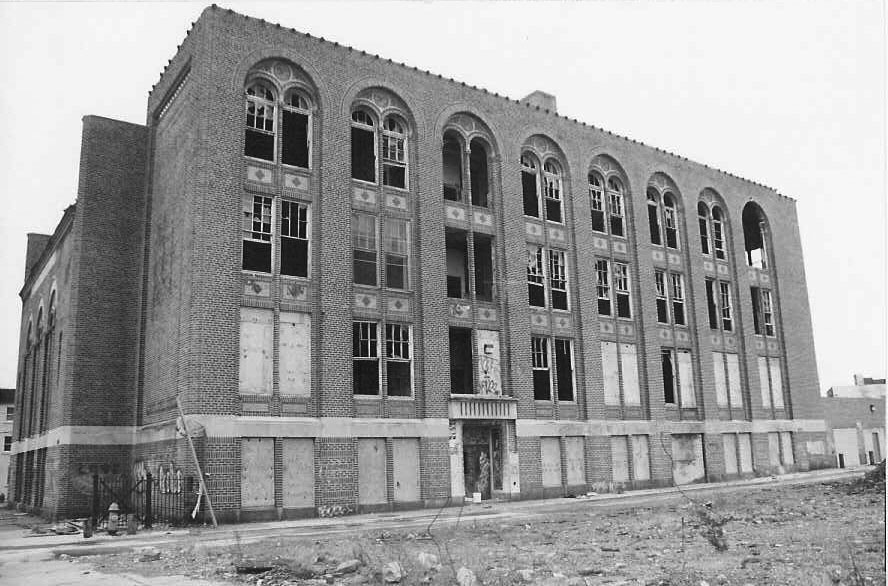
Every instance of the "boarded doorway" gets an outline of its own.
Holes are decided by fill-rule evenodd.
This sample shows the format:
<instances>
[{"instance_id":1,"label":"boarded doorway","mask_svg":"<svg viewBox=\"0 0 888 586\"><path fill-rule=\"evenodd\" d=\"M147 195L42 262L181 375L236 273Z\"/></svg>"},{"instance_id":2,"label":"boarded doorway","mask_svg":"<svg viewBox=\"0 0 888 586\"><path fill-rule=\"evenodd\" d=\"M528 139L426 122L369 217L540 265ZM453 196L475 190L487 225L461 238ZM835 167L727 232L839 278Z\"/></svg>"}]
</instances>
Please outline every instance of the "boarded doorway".
<instances>
[{"instance_id":1,"label":"boarded doorway","mask_svg":"<svg viewBox=\"0 0 888 586\"><path fill-rule=\"evenodd\" d=\"M490 499L494 491L502 491L502 437L500 427L492 425L464 425L463 430L463 454L464 478L466 494L480 493L482 499Z\"/></svg>"},{"instance_id":2,"label":"boarded doorway","mask_svg":"<svg viewBox=\"0 0 888 586\"><path fill-rule=\"evenodd\" d=\"M241 487L241 508L247 508L270 507L274 506L274 440L270 438L242 438L241 460L242 464Z\"/></svg>"}]
</instances>

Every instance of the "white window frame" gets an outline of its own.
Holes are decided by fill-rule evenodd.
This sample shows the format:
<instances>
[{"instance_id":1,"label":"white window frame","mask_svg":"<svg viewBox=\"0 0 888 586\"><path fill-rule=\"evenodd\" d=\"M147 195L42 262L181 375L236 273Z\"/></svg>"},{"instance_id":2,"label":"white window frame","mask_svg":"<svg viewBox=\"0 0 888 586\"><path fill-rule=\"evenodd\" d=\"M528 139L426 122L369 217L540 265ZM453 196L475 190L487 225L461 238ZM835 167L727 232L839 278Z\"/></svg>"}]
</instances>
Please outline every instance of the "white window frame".
<instances>
[{"instance_id":1,"label":"white window frame","mask_svg":"<svg viewBox=\"0 0 888 586\"><path fill-rule=\"evenodd\" d=\"M413 333L412 328L409 324L393 323L385 323L385 347L386 381L388 381L389 362L407 363L409 367L410 377L410 391L408 395L388 395L388 384L385 388L385 395L394 399L412 399L414 395L415 385L415 376L413 365ZM396 331L400 332L399 336L390 338L390 334Z\"/></svg>"},{"instance_id":2,"label":"white window frame","mask_svg":"<svg viewBox=\"0 0 888 586\"><path fill-rule=\"evenodd\" d=\"M549 298L552 302L552 309L558 311L569 311L571 307L568 285L568 271L566 255L564 251L557 249L548 249L549 273L549 283L552 293ZM563 292L565 297L565 308L554 308L554 291Z\"/></svg>"},{"instance_id":3,"label":"white window frame","mask_svg":"<svg viewBox=\"0 0 888 586\"><path fill-rule=\"evenodd\" d=\"M370 252L374 253L375 263L375 284L358 283L355 279L355 274L352 275L352 280L355 285L370 287L379 287L380 283L380 275L378 243L379 239L379 222L377 216L373 214L361 212L354 212L353 217L356 221L358 217L365 218L371 218L373 223L372 239L373 240L371 248L369 241L370 234L359 234L353 227L352 232L352 239L353 259L355 251ZM355 221L355 227L359 223Z\"/></svg>"},{"instance_id":4,"label":"white window frame","mask_svg":"<svg viewBox=\"0 0 888 586\"><path fill-rule=\"evenodd\" d=\"M369 185L376 185L380 183L381 179L379 169L380 161L378 130L377 126L372 115L364 108L358 107L352 113L350 119L350 127L354 127L372 132L373 138L374 160L374 180L357 179L351 175L351 169L349 173L350 180ZM349 143L349 155L353 156L353 146ZM355 118L366 118L366 120L358 120Z\"/></svg>"},{"instance_id":5,"label":"white window frame","mask_svg":"<svg viewBox=\"0 0 888 586\"><path fill-rule=\"evenodd\" d=\"M625 201L622 183L618 178L612 176L607 179L607 185L608 221L607 228L609 233L614 237L623 238L627 238L627 230L625 218ZM612 228L613 218L618 218L620 223L622 234L614 234Z\"/></svg>"},{"instance_id":6,"label":"white window frame","mask_svg":"<svg viewBox=\"0 0 888 586\"><path fill-rule=\"evenodd\" d=\"M537 167L534 157L527 153L523 153L520 158L521 169L521 173L527 173L533 175L535 184L536 204L538 216L529 216L524 213L524 217L542 219L545 213L543 207L540 171ZM523 180L522 178L522 208L523 206Z\"/></svg>"},{"instance_id":7,"label":"white window frame","mask_svg":"<svg viewBox=\"0 0 888 586\"><path fill-rule=\"evenodd\" d=\"M669 272L670 285L669 292L670 292L672 308L672 316L674 324L684 326L688 325L687 312L685 305L683 275L680 273ZM677 320L678 312L675 311L675 306L679 304L682 306L682 321L680 324Z\"/></svg>"},{"instance_id":8,"label":"white window frame","mask_svg":"<svg viewBox=\"0 0 888 586\"><path fill-rule=\"evenodd\" d=\"M269 160L244 154L248 158L259 161L272 162L276 161L278 153L277 120L277 101L275 90L270 83L262 79L253 79L244 90L245 96L245 128L272 136L273 142L272 158ZM267 92L271 94L271 98L250 92L257 86L261 87ZM255 120L252 126L249 122L250 116ZM263 121L262 127L258 125L260 119ZM260 107L263 113L260 118L259 113ZM254 112L251 114L251 107Z\"/></svg>"},{"instance_id":9,"label":"white window frame","mask_svg":"<svg viewBox=\"0 0 888 586\"><path fill-rule=\"evenodd\" d=\"M655 280L656 298L659 302L661 300L664 302L666 310L666 321L659 321L659 310L658 313L658 323L663 324L667 324L671 323L671 313L666 284L666 272L662 270L655 270Z\"/></svg>"},{"instance_id":10,"label":"white window frame","mask_svg":"<svg viewBox=\"0 0 888 586\"><path fill-rule=\"evenodd\" d=\"M528 246L527 279L528 288L531 285L540 287L543 292L543 306L538 306L535 305L531 307L548 307L549 301L546 285L546 270L545 251L544 247L535 245Z\"/></svg>"},{"instance_id":11,"label":"white window frame","mask_svg":"<svg viewBox=\"0 0 888 586\"><path fill-rule=\"evenodd\" d=\"M270 244L270 268L268 272L243 268L243 246L241 252L241 269L250 273L273 274L275 269L274 263L275 257L274 228L275 203L273 197L259 194L249 194L243 199L250 198L250 211L244 210L244 224L242 228L242 240ZM255 230L257 219L256 209L257 204L262 208L258 216L259 220L259 229ZM267 231L263 229L265 224L269 225Z\"/></svg>"},{"instance_id":12,"label":"white window frame","mask_svg":"<svg viewBox=\"0 0 888 586\"><path fill-rule=\"evenodd\" d=\"M662 199L663 219L663 231L664 233L663 246L667 248L673 248L673 250L681 250L681 235L679 227L679 215L678 208L674 201L674 193L670 198L673 202L671 205L667 204L665 195ZM668 245L668 233L671 228L675 233L675 248Z\"/></svg>"},{"instance_id":13,"label":"white window frame","mask_svg":"<svg viewBox=\"0 0 888 586\"><path fill-rule=\"evenodd\" d=\"M283 151L281 154L281 164L288 168L301 169L311 169L312 165L313 125L313 109L312 102L305 93L299 88L291 88L286 91L286 97L281 107L282 111L286 110L307 116L307 128L306 135L308 156L307 154L307 167L301 167L283 162ZM302 103L294 105L290 102L295 95ZM283 133L283 118L281 121L281 129Z\"/></svg>"},{"instance_id":14,"label":"white window frame","mask_svg":"<svg viewBox=\"0 0 888 586\"><path fill-rule=\"evenodd\" d=\"M767 337L776 337L776 330L774 322L773 304L772 300L771 291L768 289L760 288L759 290L760 294L763 331Z\"/></svg>"},{"instance_id":15,"label":"white window frame","mask_svg":"<svg viewBox=\"0 0 888 586\"><path fill-rule=\"evenodd\" d=\"M543 164L543 211L546 221L554 223L561 224L565 224L565 207L563 204L563 184L559 166L550 159ZM546 205L547 201L556 202L558 207L560 219L554 220L549 218L548 209Z\"/></svg>"},{"instance_id":16,"label":"white window frame","mask_svg":"<svg viewBox=\"0 0 888 586\"><path fill-rule=\"evenodd\" d=\"M382 378L382 370L379 366L380 356L380 350L379 323L374 321L358 320L353 320L353 325L359 325L359 351L363 349L363 345L366 339L367 351L367 355L362 354L356 355L353 350L352 361L375 361L377 364L377 394L362 394L354 393L354 385L352 389L352 394L364 397L378 397L382 391L381 376ZM375 328L375 336L371 336L371 328ZM366 327L366 336L364 335Z\"/></svg>"},{"instance_id":17,"label":"white window frame","mask_svg":"<svg viewBox=\"0 0 888 586\"><path fill-rule=\"evenodd\" d=\"M725 281L718 281L719 291L719 301L721 324L722 331L734 331L733 320L732 302L731 287L730 283Z\"/></svg>"},{"instance_id":18,"label":"white window frame","mask_svg":"<svg viewBox=\"0 0 888 586\"><path fill-rule=\"evenodd\" d=\"M724 236L724 223L722 219L717 219L715 213L716 209L722 215L720 208L713 208L712 219L712 235L713 253L718 260L727 260Z\"/></svg>"},{"instance_id":19,"label":"white window frame","mask_svg":"<svg viewBox=\"0 0 888 586\"><path fill-rule=\"evenodd\" d=\"M385 287L394 290L410 290L411 285L410 272L410 242L411 226L410 220L399 218L386 217L384 220L384 231L383 246L385 258L386 274L386 280ZM404 280L403 287L391 287L388 282L388 278L389 256L403 258L404 276ZM403 225L404 229L403 238L393 238L390 228L399 225Z\"/></svg>"},{"instance_id":20,"label":"white window frame","mask_svg":"<svg viewBox=\"0 0 888 586\"><path fill-rule=\"evenodd\" d=\"M607 315L613 317L615 314L615 308L611 296L610 262L604 259L596 259L596 294L598 300L607 300L610 305L610 311Z\"/></svg>"},{"instance_id":21,"label":"white window frame","mask_svg":"<svg viewBox=\"0 0 888 586\"><path fill-rule=\"evenodd\" d=\"M603 231L599 231L592 227L593 232L605 234L609 233L608 220L608 215L605 200L605 189L604 180L601 174L593 171L588 176L588 182L590 202L590 209L592 213L597 212L601 212Z\"/></svg>"},{"instance_id":22,"label":"white window frame","mask_svg":"<svg viewBox=\"0 0 888 586\"><path fill-rule=\"evenodd\" d=\"M554 396L553 389L552 373L549 338L545 336L541 336L531 335L532 371L546 371L549 384L549 399L534 399L537 401L552 401Z\"/></svg>"},{"instance_id":23,"label":"white window frame","mask_svg":"<svg viewBox=\"0 0 888 586\"><path fill-rule=\"evenodd\" d=\"M633 319L633 313L631 287L631 278L628 264L614 261L612 264L613 280L613 304L615 316L620 319ZM628 299L629 316L619 316L619 303L618 299L620 294L625 294Z\"/></svg>"},{"instance_id":24,"label":"white window frame","mask_svg":"<svg viewBox=\"0 0 888 586\"><path fill-rule=\"evenodd\" d=\"M408 133L406 124L396 115L390 114L384 118L382 129L382 184L386 187L405 191L409 189L409 174ZM404 186L400 187L386 184L385 179L385 166L404 168Z\"/></svg>"},{"instance_id":25,"label":"white window frame","mask_svg":"<svg viewBox=\"0 0 888 586\"><path fill-rule=\"evenodd\" d=\"M289 278L311 278L311 215L310 204L284 199L281 200L280 233L281 243L286 238L306 241L307 245L306 277L302 277L290 275L283 275ZM289 206L290 211L289 224L287 234L284 233L284 210ZM293 225L296 224L296 235L293 237ZM293 216L294 209L296 212L296 220L294 223ZM283 250L282 243L280 248Z\"/></svg>"}]
</instances>

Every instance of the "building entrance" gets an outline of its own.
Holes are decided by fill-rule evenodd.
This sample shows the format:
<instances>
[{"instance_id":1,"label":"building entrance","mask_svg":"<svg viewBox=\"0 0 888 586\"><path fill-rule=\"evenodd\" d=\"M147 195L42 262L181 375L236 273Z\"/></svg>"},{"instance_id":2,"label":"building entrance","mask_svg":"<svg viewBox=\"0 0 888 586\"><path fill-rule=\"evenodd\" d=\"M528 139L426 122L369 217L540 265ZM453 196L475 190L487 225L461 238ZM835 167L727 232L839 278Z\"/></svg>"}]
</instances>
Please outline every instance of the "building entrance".
<instances>
[{"instance_id":1,"label":"building entrance","mask_svg":"<svg viewBox=\"0 0 888 586\"><path fill-rule=\"evenodd\" d=\"M502 437L500 427L493 425L466 425L463 429L463 461L465 490L467 496L480 493L482 499L490 499L495 492L502 490Z\"/></svg>"}]
</instances>

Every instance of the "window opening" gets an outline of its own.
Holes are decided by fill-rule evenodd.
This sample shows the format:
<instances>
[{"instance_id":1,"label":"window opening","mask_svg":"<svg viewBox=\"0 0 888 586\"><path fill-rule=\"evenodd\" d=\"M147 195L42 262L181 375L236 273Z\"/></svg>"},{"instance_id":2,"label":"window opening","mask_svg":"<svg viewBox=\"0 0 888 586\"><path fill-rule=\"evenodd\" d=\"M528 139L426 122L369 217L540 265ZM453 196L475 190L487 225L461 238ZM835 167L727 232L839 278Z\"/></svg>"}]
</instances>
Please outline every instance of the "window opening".
<instances>
[{"instance_id":1,"label":"window opening","mask_svg":"<svg viewBox=\"0 0 888 586\"><path fill-rule=\"evenodd\" d=\"M272 261L272 197L255 195L246 198L245 202L243 230L242 266L243 270L270 273Z\"/></svg>"},{"instance_id":2,"label":"window opening","mask_svg":"<svg viewBox=\"0 0 888 586\"><path fill-rule=\"evenodd\" d=\"M657 311L657 321L660 323L669 323L668 301L667 297L666 280L666 274L664 271L656 270L655 273L656 297Z\"/></svg>"},{"instance_id":3,"label":"window opening","mask_svg":"<svg viewBox=\"0 0 888 586\"><path fill-rule=\"evenodd\" d=\"M659 197L655 190L649 188L647 193L648 218L651 243L657 245L661 245L662 241L660 221L659 203Z\"/></svg>"},{"instance_id":4,"label":"window opening","mask_svg":"<svg viewBox=\"0 0 888 586\"><path fill-rule=\"evenodd\" d=\"M472 204L481 207L488 207L489 184L488 169L488 155L483 143L477 139L473 139L470 144L469 166L470 170L470 183Z\"/></svg>"},{"instance_id":5,"label":"window opening","mask_svg":"<svg viewBox=\"0 0 888 586\"><path fill-rule=\"evenodd\" d=\"M706 279L705 282L706 290L709 325L710 329L714 330L718 330L718 312L715 298L714 283L713 279Z\"/></svg>"},{"instance_id":6,"label":"window opening","mask_svg":"<svg viewBox=\"0 0 888 586\"><path fill-rule=\"evenodd\" d=\"M559 401L574 401L573 378L573 359L571 347L571 340L556 338L554 344L555 350L557 385L557 395Z\"/></svg>"},{"instance_id":7,"label":"window opening","mask_svg":"<svg viewBox=\"0 0 888 586\"><path fill-rule=\"evenodd\" d=\"M545 307L545 277L544 268L543 247L531 246L528 250L528 258L527 275L529 302L531 306L540 307Z\"/></svg>"},{"instance_id":8,"label":"window opening","mask_svg":"<svg viewBox=\"0 0 888 586\"><path fill-rule=\"evenodd\" d=\"M613 262L614 274L614 286L616 294L617 316L623 318L631 318L631 301L629 285L629 272L627 264Z\"/></svg>"},{"instance_id":9,"label":"window opening","mask_svg":"<svg viewBox=\"0 0 888 586\"><path fill-rule=\"evenodd\" d=\"M353 225L353 264L354 282L357 284L377 286L377 246L376 217L366 214L355 214Z\"/></svg>"},{"instance_id":10,"label":"window opening","mask_svg":"<svg viewBox=\"0 0 888 586\"><path fill-rule=\"evenodd\" d=\"M384 120L382 133L383 155L383 184L392 187L406 189L407 185L407 146L406 127L400 120L393 116L389 116Z\"/></svg>"},{"instance_id":11,"label":"window opening","mask_svg":"<svg viewBox=\"0 0 888 586\"><path fill-rule=\"evenodd\" d=\"M601 233L606 233L605 222L605 210L603 180L597 173L590 173L588 176L590 203L591 210L592 230Z\"/></svg>"},{"instance_id":12,"label":"window opening","mask_svg":"<svg viewBox=\"0 0 888 586\"><path fill-rule=\"evenodd\" d=\"M275 94L264 82L255 81L246 87L246 99L245 104L246 116L245 139L245 155L252 157L274 162L275 146Z\"/></svg>"},{"instance_id":13,"label":"window opening","mask_svg":"<svg viewBox=\"0 0 888 586\"><path fill-rule=\"evenodd\" d=\"M291 91L288 96L283 108L282 121L282 163L304 168L309 168L310 138L310 122L311 105L307 98L297 91Z\"/></svg>"},{"instance_id":14,"label":"window opening","mask_svg":"<svg viewBox=\"0 0 888 586\"><path fill-rule=\"evenodd\" d=\"M719 293L721 310L722 324L722 328L726 331L732 331L732 307L731 302L730 283L719 281Z\"/></svg>"},{"instance_id":15,"label":"window opening","mask_svg":"<svg viewBox=\"0 0 888 586\"><path fill-rule=\"evenodd\" d=\"M532 362L533 378L534 400L551 400L551 381L548 351L548 338L532 336L531 340L532 344Z\"/></svg>"},{"instance_id":16,"label":"window opening","mask_svg":"<svg viewBox=\"0 0 888 586\"><path fill-rule=\"evenodd\" d=\"M664 222L666 237L666 246L675 249L679 249L678 225L677 210L671 193L664 194Z\"/></svg>"},{"instance_id":17,"label":"window opening","mask_svg":"<svg viewBox=\"0 0 888 586\"><path fill-rule=\"evenodd\" d=\"M459 141L453 133L446 133L444 137L442 152L442 168L443 190L444 199L451 201L461 201L462 197L462 150Z\"/></svg>"},{"instance_id":18,"label":"window opening","mask_svg":"<svg viewBox=\"0 0 888 586\"><path fill-rule=\"evenodd\" d=\"M385 218L385 227L386 275L386 287L393 289L409 289L409 262L409 221L401 219Z\"/></svg>"},{"instance_id":19,"label":"window opening","mask_svg":"<svg viewBox=\"0 0 888 586\"><path fill-rule=\"evenodd\" d=\"M754 287L750 287L750 294L753 312L754 332L757 335L763 335L761 295L760 288L752 286Z\"/></svg>"},{"instance_id":20,"label":"window opening","mask_svg":"<svg viewBox=\"0 0 888 586\"><path fill-rule=\"evenodd\" d=\"M723 227L723 217L720 208L714 207L712 211L713 227L713 246L717 260L726 260L726 254Z\"/></svg>"},{"instance_id":21,"label":"window opening","mask_svg":"<svg viewBox=\"0 0 888 586\"><path fill-rule=\"evenodd\" d=\"M450 327L449 333L451 394L473 394L472 340L471 329Z\"/></svg>"},{"instance_id":22,"label":"window opening","mask_svg":"<svg viewBox=\"0 0 888 586\"><path fill-rule=\"evenodd\" d=\"M352 178L376 183L376 134L374 121L370 114L363 110L356 110L352 113L351 132L351 168Z\"/></svg>"},{"instance_id":23,"label":"window opening","mask_svg":"<svg viewBox=\"0 0 888 586\"><path fill-rule=\"evenodd\" d=\"M684 302L683 279L681 274L675 273L670 273L671 284L672 304L673 313L675 324L682 325L686 325L685 316Z\"/></svg>"},{"instance_id":24,"label":"window opening","mask_svg":"<svg viewBox=\"0 0 888 586\"><path fill-rule=\"evenodd\" d=\"M623 190L621 182L615 177L611 177L608 181L608 195L610 210L610 224L611 234L615 236L624 236L624 205Z\"/></svg>"},{"instance_id":25,"label":"window opening","mask_svg":"<svg viewBox=\"0 0 888 586\"><path fill-rule=\"evenodd\" d=\"M742 213L742 218L746 253L748 265L755 268L764 269L768 269L766 242L766 236L765 219L763 214L758 206L752 202L748 202L745 206Z\"/></svg>"},{"instance_id":26,"label":"window opening","mask_svg":"<svg viewBox=\"0 0 888 586\"><path fill-rule=\"evenodd\" d=\"M666 349L661 349L661 356L662 374L664 389L664 402L667 404L676 404L675 385L675 371L674 367L673 354L672 350Z\"/></svg>"},{"instance_id":27,"label":"window opening","mask_svg":"<svg viewBox=\"0 0 888 586\"><path fill-rule=\"evenodd\" d=\"M709 211L705 203L699 201L698 206L698 220L702 254L710 255L709 223Z\"/></svg>"},{"instance_id":28,"label":"window opening","mask_svg":"<svg viewBox=\"0 0 888 586\"><path fill-rule=\"evenodd\" d=\"M565 252L558 250L549 250L549 269L550 285L553 309L568 310L567 275Z\"/></svg>"},{"instance_id":29,"label":"window opening","mask_svg":"<svg viewBox=\"0 0 888 586\"><path fill-rule=\"evenodd\" d=\"M353 327L353 394L368 395L379 395L379 365L377 324L373 322L354 322Z\"/></svg>"},{"instance_id":30,"label":"window opening","mask_svg":"<svg viewBox=\"0 0 888 586\"><path fill-rule=\"evenodd\" d=\"M544 166L545 203L546 219L554 222L563 223L562 210L562 181L559 168L551 161L547 161Z\"/></svg>"},{"instance_id":31,"label":"window opening","mask_svg":"<svg viewBox=\"0 0 888 586\"><path fill-rule=\"evenodd\" d=\"M596 285L598 308L598 314L610 316L611 312L610 284L609 273L609 264L607 260L596 260Z\"/></svg>"},{"instance_id":32,"label":"window opening","mask_svg":"<svg viewBox=\"0 0 888 586\"><path fill-rule=\"evenodd\" d=\"M474 263L475 285L475 293L476 299L483 301L493 301L494 277L493 248L493 238L479 234L474 234Z\"/></svg>"},{"instance_id":33,"label":"window opening","mask_svg":"<svg viewBox=\"0 0 888 586\"><path fill-rule=\"evenodd\" d=\"M386 324L386 360L387 394L391 396L412 396L410 336L410 326L394 324Z\"/></svg>"},{"instance_id":34,"label":"window opening","mask_svg":"<svg viewBox=\"0 0 888 586\"><path fill-rule=\"evenodd\" d=\"M761 292L761 297L762 315L765 335L770 336L775 336L775 329L773 316L772 299L770 290L762 289Z\"/></svg>"},{"instance_id":35,"label":"window opening","mask_svg":"<svg viewBox=\"0 0 888 586\"><path fill-rule=\"evenodd\" d=\"M309 212L308 205L284 200L281 204L281 274L289 276L308 277L309 253Z\"/></svg>"},{"instance_id":36,"label":"window opening","mask_svg":"<svg viewBox=\"0 0 888 586\"><path fill-rule=\"evenodd\" d=\"M521 160L522 188L523 198L524 216L539 217L538 172L534 160L527 155L522 155Z\"/></svg>"},{"instance_id":37,"label":"window opening","mask_svg":"<svg viewBox=\"0 0 888 586\"><path fill-rule=\"evenodd\" d=\"M447 297L452 298L469 298L469 281L467 247L467 237L465 232L453 230L446 230L445 234L446 254L446 277Z\"/></svg>"}]
</instances>

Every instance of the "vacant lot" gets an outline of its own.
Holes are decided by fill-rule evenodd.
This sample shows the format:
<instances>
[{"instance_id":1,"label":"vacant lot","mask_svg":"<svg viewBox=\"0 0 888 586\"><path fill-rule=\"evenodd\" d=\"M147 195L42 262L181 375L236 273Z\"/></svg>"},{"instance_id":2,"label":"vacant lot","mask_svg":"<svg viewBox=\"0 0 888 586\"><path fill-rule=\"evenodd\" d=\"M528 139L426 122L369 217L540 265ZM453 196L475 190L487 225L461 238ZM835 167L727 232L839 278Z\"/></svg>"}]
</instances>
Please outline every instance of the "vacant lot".
<instances>
[{"instance_id":1,"label":"vacant lot","mask_svg":"<svg viewBox=\"0 0 888 586\"><path fill-rule=\"evenodd\" d=\"M202 545L200 534L187 544L81 558L103 573L138 573L147 576L181 574L217 582L272 586L282 584L397 584L472 584L472 575L483 585L530 584L553 586L710 584L764 585L779 584L829 585L885 584L885 483L859 480L805 485L743 489L708 497L695 492L689 497L650 507L595 509L579 498L571 511L509 522L462 519L458 525L435 526L415 532L356 531L352 537L323 539L273 538L254 543L220 546Z\"/></svg>"}]
</instances>

